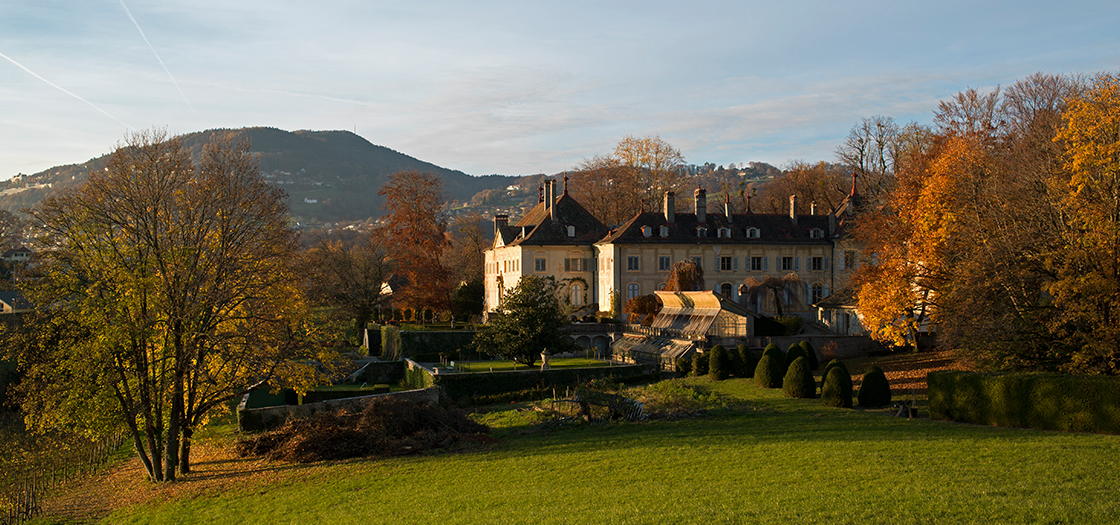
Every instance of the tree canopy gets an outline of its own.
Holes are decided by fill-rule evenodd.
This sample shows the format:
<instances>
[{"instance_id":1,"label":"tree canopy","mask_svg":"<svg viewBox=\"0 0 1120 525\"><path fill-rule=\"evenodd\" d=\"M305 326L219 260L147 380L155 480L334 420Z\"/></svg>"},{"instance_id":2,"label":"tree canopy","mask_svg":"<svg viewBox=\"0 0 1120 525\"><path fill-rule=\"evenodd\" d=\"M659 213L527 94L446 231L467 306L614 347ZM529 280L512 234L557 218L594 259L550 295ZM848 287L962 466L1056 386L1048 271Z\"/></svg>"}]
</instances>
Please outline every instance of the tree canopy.
<instances>
[{"instance_id":1,"label":"tree canopy","mask_svg":"<svg viewBox=\"0 0 1120 525\"><path fill-rule=\"evenodd\" d=\"M491 315L488 324L480 326L473 343L479 352L511 359L516 362L532 366L543 350L553 354L577 349L576 344L560 329L567 324L557 294L562 286L551 277L527 275L522 277L516 286L506 292L500 300L497 311Z\"/></svg>"},{"instance_id":2,"label":"tree canopy","mask_svg":"<svg viewBox=\"0 0 1120 525\"><path fill-rule=\"evenodd\" d=\"M207 146L200 161L194 164L177 139L157 130L132 134L112 155L104 171L91 174L88 182L43 201L30 215L45 235L38 240L42 259L35 278L24 280L25 292L38 307L15 337L19 363L24 375L19 394L30 427L39 429L64 428L97 434L127 428L151 480L171 480L189 470L191 436L213 410L266 381L287 379L296 385L307 385L317 377L316 366L291 359L321 357L307 353L293 334L301 332L305 303L293 269L295 234L288 226L284 193L263 183L246 145L219 140Z\"/></svg>"}]
</instances>

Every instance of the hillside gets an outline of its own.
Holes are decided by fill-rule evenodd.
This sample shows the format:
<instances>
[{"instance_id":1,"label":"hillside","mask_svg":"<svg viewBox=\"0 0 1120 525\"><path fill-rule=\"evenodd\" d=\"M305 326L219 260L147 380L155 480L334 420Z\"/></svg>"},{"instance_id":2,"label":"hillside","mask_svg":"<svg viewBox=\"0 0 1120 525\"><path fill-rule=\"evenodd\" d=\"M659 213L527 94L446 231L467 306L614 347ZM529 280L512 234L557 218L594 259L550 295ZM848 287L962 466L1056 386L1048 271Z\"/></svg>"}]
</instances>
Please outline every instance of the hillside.
<instances>
[{"instance_id":1,"label":"hillside","mask_svg":"<svg viewBox=\"0 0 1120 525\"><path fill-rule=\"evenodd\" d=\"M235 139L249 141L253 153L258 156L263 178L284 189L290 196L292 214L298 220L314 223L359 220L379 216L381 203L376 193L391 174L403 170L416 170L435 173L443 179L445 196L448 201L468 202L480 191L506 188L521 178L496 175L477 177L431 164L382 146L375 145L348 131L289 131L260 127L231 130L210 130L183 135L184 144L195 158L199 156L203 145L217 133L232 133ZM103 169L107 159L106 155L80 164L60 166L0 183L0 208L15 211L31 206L52 192L84 181L91 171Z\"/></svg>"}]
</instances>

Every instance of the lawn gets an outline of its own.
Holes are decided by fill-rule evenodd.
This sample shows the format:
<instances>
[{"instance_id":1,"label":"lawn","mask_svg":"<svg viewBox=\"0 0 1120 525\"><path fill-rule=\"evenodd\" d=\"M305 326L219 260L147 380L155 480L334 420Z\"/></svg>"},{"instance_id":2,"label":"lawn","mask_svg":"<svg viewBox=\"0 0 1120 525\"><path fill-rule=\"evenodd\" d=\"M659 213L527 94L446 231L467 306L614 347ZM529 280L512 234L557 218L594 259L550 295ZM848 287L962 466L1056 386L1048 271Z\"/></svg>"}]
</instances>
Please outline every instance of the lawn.
<instances>
[{"instance_id":1,"label":"lawn","mask_svg":"<svg viewBox=\"0 0 1120 525\"><path fill-rule=\"evenodd\" d=\"M818 401L785 399L778 390L759 390L750 381L735 379L717 383L691 378L690 384L716 391L732 402L732 407L692 419L575 426L545 430L527 424L540 420L539 412L497 412L480 416L495 426L501 442L473 452L299 466L274 465L267 476L255 476L225 488L133 507L109 516L112 523L436 523L447 524L590 523L892 523L1116 523L1120 518L1120 436L1075 434L972 426L935 421L897 419L880 412L824 408Z\"/></svg>"},{"instance_id":2,"label":"lawn","mask_svg":"<svg viewBox=\"0 0 1120 525\"><path fill-rule=\"evenodd\" d=\"M507 360L496 360L494 361L484 361L456 362L456 367L462 371L471 372L505 371L518 370L539 370L541 366L539 361L532 367ZM551 368L572 368L609 366L610 362L589 358L554 358L549 361Z\"/></svg>"}]
</instances>

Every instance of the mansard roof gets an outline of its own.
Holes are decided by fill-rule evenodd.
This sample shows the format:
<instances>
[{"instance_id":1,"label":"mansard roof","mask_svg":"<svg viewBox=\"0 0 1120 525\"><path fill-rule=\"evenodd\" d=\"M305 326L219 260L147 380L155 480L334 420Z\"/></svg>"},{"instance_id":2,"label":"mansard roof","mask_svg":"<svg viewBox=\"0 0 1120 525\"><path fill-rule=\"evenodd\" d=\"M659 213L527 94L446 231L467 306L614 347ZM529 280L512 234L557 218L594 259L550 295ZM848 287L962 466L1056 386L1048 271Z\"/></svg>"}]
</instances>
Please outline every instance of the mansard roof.
<instances>
[{"instance_id":1,"label":"mansard roof","mask_svg":"<svg viewBox=\"0 0 1120 525\"><path fill-rule=\"evenodd\" d=\"M564 193L553 204L554 210L549 210L545 202L540 202L514 225L500 228L503 244L508 245L539 246L550 245L590 245L602 238L608 233L608 228L581 205L570 194ZM568 226L574 226L575 236L568 236Z\"/></svg>"},{"instance_id":2,"label":"mansard roof","mask_svg":"<svg viewBox=\"0 0 1120 525\"><path fill-rule=\"evenodd\" d=\"M659 212L642 212L596 244L721 244L747 245L752 244L831 244L829 215L798 215L796 225L788 214L733 214L729 217L721 213L707 215L704 223L699 222L695 213L675 213L674 222L669 224L664 214ZM758 228L758 237L747 237L747 228ZM730 237L719 237L719 228L731 229ZM651 236L646 237L642 231L643 225L652 228ZM697 231L702 226L707 229L706 236L698 236ZM664 226L668 228L668 235L662 238L660 229ZM821 232L820 237L813 237L810 232L815 229Z\"/></svg>"}]
</instances>

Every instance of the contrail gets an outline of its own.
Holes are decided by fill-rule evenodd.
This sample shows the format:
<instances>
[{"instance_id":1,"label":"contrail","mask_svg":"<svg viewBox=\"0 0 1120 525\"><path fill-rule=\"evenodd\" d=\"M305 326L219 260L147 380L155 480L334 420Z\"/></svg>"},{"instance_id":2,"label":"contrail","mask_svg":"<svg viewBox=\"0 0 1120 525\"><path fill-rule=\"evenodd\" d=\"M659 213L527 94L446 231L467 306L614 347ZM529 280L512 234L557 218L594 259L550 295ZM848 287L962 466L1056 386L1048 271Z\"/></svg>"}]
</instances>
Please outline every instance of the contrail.
<instances>
[{"instance_id":1,"label":"contrail","mask_svg":"<svg viewBox=\"0 0 1120 525\"><path fill-rule=\"evenodd\" d=\"M33 72L21 64L9 57L1 53L0 56L35 77L55 88L87 104L100 112L125 126L130 129L134 129L134 128L85 99L55 84Z\"/></svg>"},{"instance_id":2,"label":"contrail","mask_svg":"<svg viewBox=\"0 0 1120 525\"><path fill-rule=\"evenodd\" d=\"M197 114L187 99L176 81L154 48L149 41L130 11L122 0L119 0L126 13L146 43L168 75L174 85L194 115L197 116Z\"/></svg>"}]
</instances>

